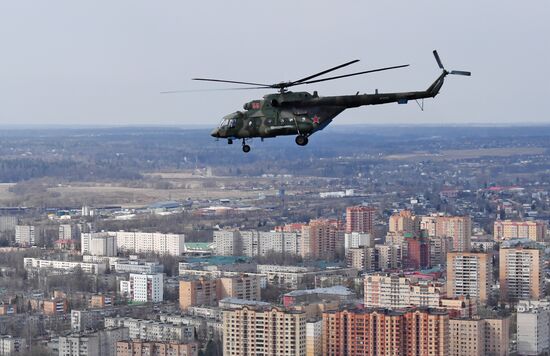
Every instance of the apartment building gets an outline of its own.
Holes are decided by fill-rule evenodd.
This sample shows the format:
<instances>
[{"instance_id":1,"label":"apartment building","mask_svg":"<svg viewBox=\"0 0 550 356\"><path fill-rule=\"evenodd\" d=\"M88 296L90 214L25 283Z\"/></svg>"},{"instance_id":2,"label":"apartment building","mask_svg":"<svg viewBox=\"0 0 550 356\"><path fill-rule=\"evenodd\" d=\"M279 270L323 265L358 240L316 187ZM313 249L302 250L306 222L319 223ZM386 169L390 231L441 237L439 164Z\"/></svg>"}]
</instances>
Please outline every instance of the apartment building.
<instances>
[{"instance_id":1,"label":"apartment building","mask_svg":"<svg viewBox=\"0 0 550 356\"><path fill-rule=\"evenodd\" d=\"M31 225L15 225L15 241L17 245L24 246L30 246L34 245L36 241L35 226Z\"/></svg>"},{"instance_id":2,"label":"apartment building","mask_svg":"<svg viewBox=\"0 0 550 356\"><path fill-rule=\"evenodd\" d=\"M376 208L360 205L362 206L352 206L346 208L346 224L345 229L346 233L357 232L373 234L374 232L374 219L376 212Z\"/></svg>"},{"instance_id":3,"label":"apartment building","mask_svg":"<svg viewBox=\"0 0 550 356\"><path fill-rule=\"evenodd\" d=\"M501 293L501 297L504 301L535 300L542 298L544 290L543 250L534 243L524 244L513 246L508 246L504 243L499 252L499 280Z\"/></svg>"},{"instance_id":4,"label":"apartment building","mask_svg":"<svg viewBox=\"0 0 550 356\"><path fill-rule=\"evenodd\" d=\"M118 341L116 345L116 356L198 356L200 347L199 343L195 342L186 343L170 342L157 342L147 341L136 339L138 340L130 340Z\"/></svg>"},{"instance_id":5,"label":"apartment building","mask_svg":"<svg viewBox=\"0 0 550 356\"><path fill-rule=\"evenodd\" d=\"M494 223L494 241L500 241L514 239L529 239L538 242L543 242L547 235L548 226L546 222L538 220L536 221L523 221L501 220L496 220Z\"/></svg>"},{"instance_id":6,"label":"apartment building","mask_svg":"<svg viewBox=\"0 0 550 356\"><path fill-rule=\"evenodd\" d=\"M128 328L122 327L115 327L88 334L72 334L68 336L60 336L58 340L59 356L116 356L116 343L121 340L126 340L129 336L129 332Z\"/></svg>"},{"instance_id":7,"label":"apartment building","mask_svg":"<svg viewBox=\"0 0 550 356\"><path fill-rule=\"evenodd\" d=\"M501 356L505 356L509 355L510 343L509 335L510 323L510 316L503 318L492 319L470 318L450 319L449 323L450 335L450 339L449 356L483 356L488 355Z\"/></svg>"},{"instance_id":8,"label":"apartment building","mask_svg":"<svg viewBox=\"0 0 550 356\"><path fill-rule=\"evenodd\" d=\"M449 252L447 256L447 296L451 297L464 296L468 296L476 298L483 303L487 300L492 286L492 267L490 255L486 253L454 252Z\"/></svg>"},{"instance_id":9,"label":"apartment building","mask_svg":"<svg viewBox=\"0 0 550 356\"><path fill-rule=\"evenodd\" d=\"M24 264L25 270L29 271L38 270L61 270L70 272L75 270L76 268L80 268L84 273L95 274L100 274L104 273L106 269L106 265L103 263L92 263L73 261L75 262L70 261L48 260L33 258L24 258Z\"/></svg>"},{"instance_id":10,"label":"apartment building","mask_svg":"<svg viewBox=\"0 0 550 356\"><path fill-rule=\"evenodd\" d=\"M407 308L412 306L436 308L440 306L440 300L445 297L445 286L436 282L419 281L416 277L406 277L398 274L384 275L381 274L377 275L366 275L364 281L364 307L398 309Z\"/></svg>"},{"instance_id":11,"label":"apartment building","mask_svg":"<svg viewBox=\"0 0 550 356\"><path fill-rule=\"evenodd\" d=\"M146 302L163 302L163 293L164 287L163 274L158 273L156 274L129 274L129 281L120 281L120 294L123 296L128 298L133 301Z\"/></svg>"},{"instance_id":12,"label":"apartment building","mask_svg":"<svg viewBox=\"0 0 550 356\"><path fill-rule=\"evenodd\" d=\"M398 311L393 311L386 309L372 309L368 308L359 310L347 310L331 311L323 313L323 355L371 356L390 355L418 356L423 355L447 356L449 352L449 319L446 312L430 309L413 309Z\"/></svg>"},{"instance_id":13,"label":"apartment building","mask_svg":"<svg viewBox=\"0 0 550 356\"><path fill-rule=\"evenodd\" d=\"M258 355L271 356L285 355L300 356L305 355L306 345L306 322L305 313L286 310L274 307L268 308L252 308L246 306L238 309L226 310L223 314L223 327L224 331L223 346L223 352L224 356Z\"/></svg>"},{"instance_id":14,"label":"apartment building","mask_svg":"<svg viewBox=\"0 0 550 356\"><path fill-rule=\"evenodd\" d=\"M517 306L517 352L521 355L541 355L550 353L550 302L546 300L542 301L533 301L525 300L519 302Z\"/></svg>"}]
</instances>

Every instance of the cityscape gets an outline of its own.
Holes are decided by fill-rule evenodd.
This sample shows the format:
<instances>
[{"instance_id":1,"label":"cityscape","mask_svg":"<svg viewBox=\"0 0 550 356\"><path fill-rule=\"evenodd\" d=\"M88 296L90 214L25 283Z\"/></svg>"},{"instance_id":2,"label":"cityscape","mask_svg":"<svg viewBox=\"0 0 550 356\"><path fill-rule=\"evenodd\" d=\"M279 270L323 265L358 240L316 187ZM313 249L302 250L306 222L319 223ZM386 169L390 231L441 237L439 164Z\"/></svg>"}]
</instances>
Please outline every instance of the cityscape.
<instances>
[{"instance_id":1,"label":"cityscape","mask_svg":"<svg viewBox=\"0 0 550 356\"><path fill-rule=\"evenodd\" d=\"M0 356L550 356L550 111L548 101L550 70L550 3L546 0L512 1L366 1L282 0L272 1L29 0L0 2Z\"/></svg>"},{"instance_id":2,"label":"cityscape","mask_svg":"<svg viewBox=\"0 0 550 356\"><path fill-rule=\"evenodd\" d=\"M200 152L194 150L206 130L130 129L80 129L61 131L14 132L2 149L6 152L0 173L5 175L0 207L0 354L57 355L523 355L538 355L550 352L550 279L548 222L550 218L548 127L503 127L496 130L436 127L392 129L366 126L352 129L366 141L366 150L357 151L354 141L331 148L321 140L290 166L273 158L259 160L252 166L236 164L239 152L199 160L211 143ZM103 173L69 178L48 170L62 164ZM268 145L247 157L273 157L292 148L290 140L274 151ZM78 139L81 147L69 162L57 154L65 144ZM181 134L188 138L177 156L163 154ZM325 138L343 142L349 131L339 128ZM136 146L163 137L157 145L138 154ZM126 157L115 171L104 168L118 157ZM16 172L23 161L33 178ZM126 142L112 151L112 139ZM153 160L155 168L143 169Z\"/></svg>"}]
</instances>

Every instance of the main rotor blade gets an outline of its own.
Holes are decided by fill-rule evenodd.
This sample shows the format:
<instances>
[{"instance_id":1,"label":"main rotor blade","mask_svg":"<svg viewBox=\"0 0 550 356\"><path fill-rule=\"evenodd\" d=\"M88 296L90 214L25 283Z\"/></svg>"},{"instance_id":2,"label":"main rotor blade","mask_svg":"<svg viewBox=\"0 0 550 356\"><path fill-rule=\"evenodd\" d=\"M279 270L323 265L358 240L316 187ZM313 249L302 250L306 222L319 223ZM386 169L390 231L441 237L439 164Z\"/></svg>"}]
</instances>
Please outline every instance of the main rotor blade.
<instances>
[{"instance_id":1,"label":"main rotor blade","mask_svg":"<svg viewBox=\"0 0 550 356\"><path fill-rule=\"evenodd\" d=\"M436 50L434 50L433 53L436 60L440 69L444 69L444 67Z\"/></svg>"},{"instance_id":2,"label":"main rotor blade","mask_svg":"<svg viewBox=\"0 0 550 356\"><path fill-rule=\"evenodd\" d=\"M245 90L266 89L271 89L270 87L266 87L263 86L259 87L246 87L224 88L202 89L181 90L165 91L159 93L161 94L166 94L185 93L201 92L222 91L226 91Z\"/></svg>"},{"instance_id":3,"label":"main rotor blade","mask_svg":"<svg viewBox=\"0 0 550 356\"><path fill-rule=\"evenodd\" d=\"M292 82L287 86L291 86L296 85L298 84L314 78L325 74L336 70L350 65L360 61L357 59L340 65L309 76Z\"/></svg>"},{"instance_id":4,"label":"main rotor blade","mask_svg":"<svg viewBox=\"0 0 550 356\"><path fill-rule=\"evenodd\" d=\"M246 85L250 85L266 87L270 87L272 86L268 84L254 83L248 82L234 81L217 79L203 78L192 78L192 80L199 81L219 82L224 83L241 84Z\"/></svg>"},{"instance_id":5,"label":"main rotor blade","mask_svg":"<svg viewBox=\"0 0 550 356\"><path fill-rule=\"evenodd\" d=\"M388 67L370 70L354 73L343 75L326 78L315 80L304 82L303 82L296 84L296 85L317 83L325 81L332 80L349 77L354 76L371 73L394 69L401 68L409 66L409 64L405 64L407 65L403 65Z\"/></svg>"},{"instance_id":6,"label":"main rotor blade","mask_svg":"<svg viewBox=\"0 0 550 356\"><path fill-rule=\"evenodd\" d=\"M467 71L462 71L452 70L449 74L459 75L470 76L471 76L471 72Z\"/></svg>"}]
</instances>

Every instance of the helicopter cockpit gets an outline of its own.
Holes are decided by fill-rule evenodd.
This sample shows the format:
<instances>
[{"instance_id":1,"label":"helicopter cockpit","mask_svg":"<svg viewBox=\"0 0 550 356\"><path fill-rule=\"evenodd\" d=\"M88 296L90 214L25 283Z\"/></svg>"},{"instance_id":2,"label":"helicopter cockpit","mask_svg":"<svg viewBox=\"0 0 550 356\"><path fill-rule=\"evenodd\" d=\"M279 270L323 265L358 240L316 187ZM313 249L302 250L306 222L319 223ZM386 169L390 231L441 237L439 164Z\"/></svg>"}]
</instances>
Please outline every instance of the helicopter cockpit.
<instances>
[{"instance_id":1,"label":"helicopter cockpit","mask_svg":"<svg viewBox=\"0 0 550 356\"><path fill-rule=\"evenodd\" d=\"M231 129L237 127L237 120L244 115L243 114L243 113L238 111L234 113L224 116L219 126L217 126L221 129Z\"/></svg>"},{"instance_id":2,"label":"helicopter cockpit","mask_svg":"<svg viewBox=\"0 0 550 356\"><path fill-rule=\"evenodd\" d=\"M236 112L231 114L224 116L221 121L217 128L212 131L211 135L214 137L226 137L231 135L231 133L227 131L237 128L238 124L238 119L243 116L243 112Z\"/></svg>"}]
</instances>

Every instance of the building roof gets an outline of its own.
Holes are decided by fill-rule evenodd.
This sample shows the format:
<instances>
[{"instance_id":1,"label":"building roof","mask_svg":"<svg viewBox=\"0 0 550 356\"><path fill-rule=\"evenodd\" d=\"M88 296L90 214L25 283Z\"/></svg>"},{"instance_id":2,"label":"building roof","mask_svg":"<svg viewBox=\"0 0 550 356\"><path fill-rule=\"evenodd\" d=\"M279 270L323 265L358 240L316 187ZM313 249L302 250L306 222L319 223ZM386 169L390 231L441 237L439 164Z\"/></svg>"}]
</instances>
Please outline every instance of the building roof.
<instances>
[{"instance_id":1,"label":"building roof","mask_svg":"<svg viewBox=\"0 0 550 356\"><path fill-rule=\"evenodd\" d=\"M311 294L328 294L344 296L352 296L355 294L346 287L342 286L332 286L334 287L322 288L318 288L307 290L298 290L289 292L284 295L287 296L293 296L293 297L306 295Z\"/></svg>"}]
</instances>

